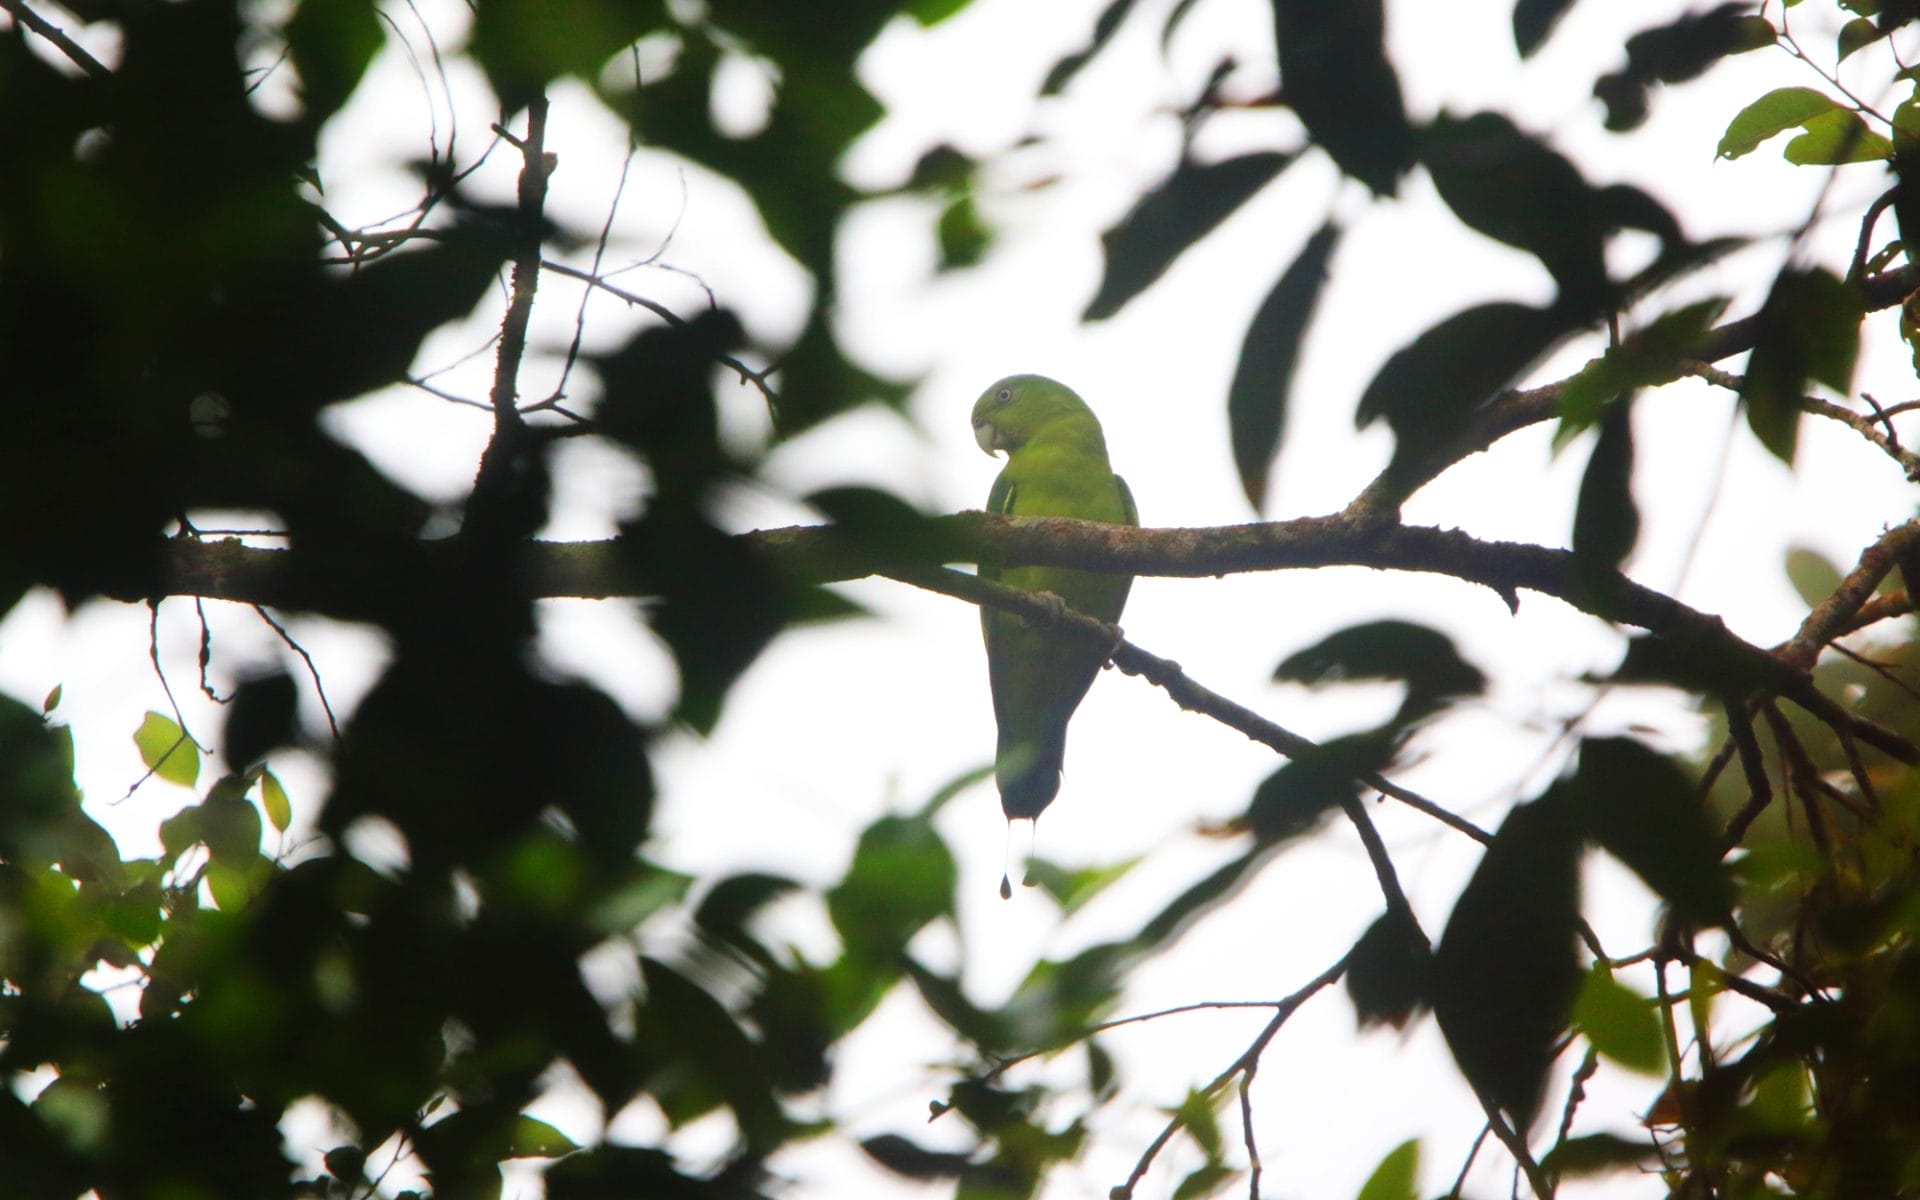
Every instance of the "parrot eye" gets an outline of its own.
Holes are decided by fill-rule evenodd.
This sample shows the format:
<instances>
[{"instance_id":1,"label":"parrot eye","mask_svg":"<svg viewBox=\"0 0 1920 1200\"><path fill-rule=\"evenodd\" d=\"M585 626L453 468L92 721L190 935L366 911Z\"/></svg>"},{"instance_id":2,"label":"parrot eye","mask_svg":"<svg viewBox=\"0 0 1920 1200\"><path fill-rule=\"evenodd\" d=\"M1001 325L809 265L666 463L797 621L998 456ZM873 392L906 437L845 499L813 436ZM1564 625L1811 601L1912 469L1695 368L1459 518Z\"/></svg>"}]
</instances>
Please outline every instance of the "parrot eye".
<instances>
[{"instance_id":1,"label":"parrot eye","mask_svg":"<svg viewBox=\"0 0 1920 1200\"><path fill-rule=\"evenodd\" d=\"M997 390L995 397L995 401L999 404L1005 404L1011 401L1012 397L1012 389L1004 387Z\"/></svg>"}]
</instances>

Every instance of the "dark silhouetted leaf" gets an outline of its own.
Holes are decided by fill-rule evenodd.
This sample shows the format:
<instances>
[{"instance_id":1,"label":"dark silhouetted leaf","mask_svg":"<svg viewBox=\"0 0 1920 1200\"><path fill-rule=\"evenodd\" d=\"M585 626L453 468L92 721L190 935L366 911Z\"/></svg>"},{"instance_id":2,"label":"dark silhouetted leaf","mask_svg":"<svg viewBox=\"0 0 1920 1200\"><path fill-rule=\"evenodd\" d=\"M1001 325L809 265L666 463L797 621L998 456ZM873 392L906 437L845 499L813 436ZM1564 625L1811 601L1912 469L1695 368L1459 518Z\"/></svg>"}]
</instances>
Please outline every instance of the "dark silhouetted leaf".
<instances>
[{"instance_id":1,"label":"dark silhouetted leaf","mask_svg":"<svg viewBox=\"0 0 1920 1200\"><path fill-rule=\"evenodd\" d=\"M865 486L844 486L825 489L811 494L804 500L832 521L836 538L844 537L865 552L876 552L895 560L918 559L935 565L946 560L949 547L939 539L939 527L926 515L892 493Z\"/></svg>"},{"instance_id":2,"label":"dark silhouetted leaf","mask_svg":"<svg viewBox=\"0 0 1920 1200\"><path fill-rule=\"evenodd\" d=\"M1619 228L1641 229L1657 235L1665 246L1682 240L1674 218L1646 193L1625 185L1594 189L1567 158L1520 130L1504 115L1484 112L1461 118L1437 116L1421 136L1421 157L1443 198L1461 220L1479 232L1537 256L1561 289L1561 306L1596 315L1613 304L1604 258L1607 239Z\"/></svg>"},{"instance_id":3,"label":"dark silhouetted leaf","mask_svg":"<svg viewBox=\"0 0 1920 1200\"><path fill-rule=\"evenodd\" d=\"M1589 837L1630 868L1683 918L1697 926L1717 926L1727 921L1731 892L1720 861L1717 841L1691 779L1674 763L1630 738L1589 739L1582 743L1574 791Z\"/></svg>"},{"instance_id":4,"label":"dark silhouetted leaf","mask_svg":"<svg viewBox=\"0 0 1920 1200\"><path fill-rule=\"evenodd\" d=\"M930 1150L902 1136L887 1134L861 1140L861 1147L873 1160L894 1173L911 1179L927 1180L956 1178L970 1166L970 1155Z\"/></svg>"},{"instance_id":5,"label":"dark silhouetted leaf","mask_svg":"<svg viewBox=\"0 0 1920 1200\"><path fill-rule=\"evenodd\" d=\"M1549 37L1554 27L1572 6L1574 0L1515 0L1511 18L1515 45L1522 58L1531 56Z\"/></svg>"},{"instance_id":6,"label":"dark silhouetted leaf","mask_svg":"<svg viewBox=\"0 0 1920 1200\"><path fill-rule=\"evenodd\" d=\"M1177 257L1223 221L1293 161L1291 155L1262 150L1215 163L1200 164L1184 159L1164 182L1143 196L1119 223L1102 235L1105 269L1101 285L1083 313L1083 321L1108 318L1159 278Z\"/></svg>"},{"instance_id":7,"label":"dark silhouetted leaf","mask_svg":"<svg viewBox=\"0 0 1920 1200\"><path fill-rule=\"evenodd\" d=\"M1108 43L1124 21L1136 0L1110 0L1096 19L1092 37L1088 45L1056 63L1044 79L1040 91L1041 96L1059 95L1072 80Z\"/></svg>"},{"instance_id":8,"label":"dark silhouetted leaf","mask_svg":"<svg viewBox=\"0 0 1920 1200\"><path fill-rule=\"evenodd\" d=\"M570 74L592 81L612 56L654 28L669 27L664 5L657 0L610 4L594 0L498 0L476 7L470 53L485 72L508 112L524 107L550 81Z\"/></svg>"},{"instance_id":9,"label":"dark silhouetted leaf","mask_svg":"<svg viewBox=\"0 0 1920 1200\"><path fill-rule=\"evenodd\" d=\"M1556 1040L1564 1027L1580 982L1576 936L1579 890L1579 830L1564 789L1554 788L1534 802L1517 805L1505 820L1455 905L1434 957L1432 999L1439 1025L1463 1074L1484 1097L1510 1113L1521 1130L1529 1126L1539 1107Z\"/></svg>"},{"instance_id":10,"label":"dark silhouetted leaf","mask_svg":"<svg viewBox=\"0 0 1920 1200\"><path fill-rule=\"evenodd\" d=\"M904 957L906 973L931 1011L957 1034L974 1045L990 1053L1002 1051L1013 1044L1013 1039L998 1014L980 1008L967 997L958 980L934 972L909 956Z\"/></svg>"},{"instance_id":11,"label":"dark silhouetted leaf","mask_svg":"<svg viewBox=\"0 0 1920 1200\"><path fill-rule=\"evenodd\" d=\"M1196 5L1197 0L1177 0L1167 16L1162 28L1160 40L1163 51L1169 47L1173 38L1186 17Z\"/></svg>"},{"instance_id":12,"label":"dark silhouetted leaf","mask_svg":"<svg viewBox=\"0 0 1920 1200\"><path fill-rule=\"evenodd\" d=\"M1650 1137L1635 1141L1613 1134L1600 1133L1571 1138L1556 1145L1540 1162L1542 1168L1558 1178L1582 1178L1616 1171L1631 1170L1641 1173L1658 1170L1664 1161L1662 1148Z\"/></svg>"},{"instance_id":13,"label":"dark silhouetted leaf","mask_svg":"<svg viewBox=\"0 0 1920 1200\"><path fill-rule=\"evenodd\" d=\"M1630 485L1634 458L1630 397L1624 397L1608 409L1600 421L1600 431L1580 485L1570 545L1578 571L1592 580L1614 573L1637 543L1640 521Z\"/></svg>"},{"instance_id":14,"label":"dark silhouetted leaf","mask_svg":"<svg viewBox=\"0 0 1920 1200\"><path fill-rule=\"evenodd\" d=\"M1389 910L1371 925L1355 945L1348 961L1345 985L1362 1029L1388 1023L1398 1029L1429 1005L1428 994L1432 955L1427 939L1414 920L1405 911Z\"/></svg>"},{"instance_id":15,"label":"dark silhouetted leaf","mask_svg":"<svg viewBox=\"0 0 1920 1200\"><path fill-rule=\"evenodd\" d=\"M1392 195L1414 159L1413 133L1406 119L1398 78L1384 53L1384 18L1381 0L1272 0L1283 100L1296 112L1314 142L1323 148L1345 173L1364 182L1377 196Z\"/></svg>"},{"instance_id":16,"label":"dark silhouetted leaf","mask_svg":"<svg viewBox=\"0 0 1920 1200\"><path fill-rule=\"evenodd\" d=\"M1355 779L1353 765L1337 740L1326 745L1326 753L1292 759L1282 764L1256 787L1243 818L1249 831L1261 845L1275 844L1310 833L1348 798L1357 795L1362 785ZM1377 767L1377 760L1364 763L1366 769Z\"/></svg>"},{"instance_id":17,"label":"dark silhouetted leaf","mask_svg":"<svg viewBox=\"0 0 1920 1200\"><path fill-rule=\"evenodd\" d=\"M1618 982L1605 964L1595 962L1588 972L1573 1009L1572 1024L1601 1054L1624 1067L1646 1074L1662 1074L1666 1067L1665 1046L1659 1020L1650 1001Z\"/></svg>"},{"instance_id":18,"label":"dark silhouetted leaf","mask_svg":"<svg viewBox=\"0 0 1920 1200\"><path fill-rule=\"evenodd\" d=\"M1749 426L1765 447L1790 466L1794 459L1802 401L1808 381L1820 383L1843 395L1849 394L1858 351L1862 304L1855 290L1822 268L1784 270L1780 275L1756 318L1755 348L1749 359L1742 396Z\"/></svg>"},{"instance_id":19,"label":"dark silhouetted leaf","mask_svg":"<svg viewBox=\"0 0 1920 1200\"><path fill-rule=\"evenodd\" d=\"M1606 127L1618 133L1635 127L1646 117L1647 93L1654 84L1682 82L1699 76L1721 58L1774 44L1777 34L1765 19L1750 14L1748 4L1727 3L1710 10L1688 14L1668 24L1643 31L1630 37L1626 43L1627 63L1623 70L1609 74L1596 81L1594 92L1607 106Z\"/></svg>"},{"instance_id":20,"label":"dark silhouetted leaf","mask_svg":"<svg viewBox=\"0 0 1920 1200\"><path fill-rule=\"evenodd\" d=\"M1384 418L1395 433L1399 455L1443 444L1466 424L1474 410L1518 378L1579 325L1558 313L1511 302L1493 302L1468 308L1442 321L1390 356L1366 388L1356 409L1356 424L1362 427Z\"/></svg>"},{"instance_id":21,"label":"dark silhouetted leaf","mask_svg":"<svg viewBox=\"0 0 1920 1200\"><path fill-rule=\"evenodd\" d=\"M1246 496L1257 513L1264 505L1269 471L1282 439L1293 374L1301 346L1327 276L1328 264L1341 230L1330 222L1318 228L1257 309L1249 325L1228 394L1228 415L1234 459Z\"/></svg>"},{"instance_id":22,"label":"dark silhouetted leaf","mask_svg":"<svg viewBox=\"0 0 1920 1200\"><path fill-rule=\"evenodd\" d=\"M758 943L747 930L747 925L763 908L798 889L800 884L784 877L758 872L750 872L724 878L710 888L693 913L694 925L707 935L727 944L758 949Z\"/></svg>"},{"instance_id":23,"label":"dark silhouetted leaf","mask_svg":"<svg viewBox=\"0 0 1920 1200\"><path fill-rule=\"evenodd\" d=\"M1641 387L1658 385L1670 381L1684 362L1697 357L1698 342L1725 308L1726 300L1714 298L1665 312L1590 362L1562 386L1560 398L1560 422L1553 437L1556 450L1599 420L1616 398Z\"/></svg>"},{"instance_id":24,"label":"dark silhouetted leaf","mask_svg":"<svg viewBox=\"0 0 1920 1200\"><path fill-rule=\"evenodd\" d=\"M337 112L351 95L383 41L382 30L373 0L304 0L284 28L289 54L299 75L307 119L316 123Z\"/></svg>"},{"instance_id":25,"label":"dark silhouetted leaf","mask_svg":"<svg viewBox=\"0 0 1920 1200\"><path fill-rule=\"evenodd\" d=\"M678 1172L670 1155L658 1149L603 1144L566 1158L545 1173L542 1181L549 1200L604 1200L615 1196L658 1197L662 1200L691 1200L717 1194L717 1185Z\"/></svg>"},{"instance_id":26,"label":"dark silhouetted leaf","mask_svg":"<svg viewBox=\"0 0 1920 1200\"><path fill-rule=\"evenodd\" d=\"M229 705L223 733L223 753L230 767L239 772L262 759L274 748L291 742L296 734L297 688L291 676L282 671L243 682Z\"/></svg>"},{"instance_id":27,"label":"dark silhouetted leaf","mask_svg":"<svg viewBox=\"0 0 1920 1200\"><path fill-rule=\"evenodd\" d=\"M1886 35L1870 19L1857 17L1843 24L1836 38L1836 62L1843 61L1854 53L1879 40Z\"/></svg>"},{"instance_id":28,"label":"dark silhouetted leaf","mask_svg":"<svg viewBox=\"0 0 1920 1200\"><path fill-rule=\"evenodd\" d=\"M1487 682L1483 673L1462 657L1450 638L1427 626L1393 618L1344 628L1288 656L1275 670L1274 679L1318 686L1337 682L1383 680L1402 681L1408 690L1396 723L1404 725L1425 717L1452 700L1482 693Z\"/></svg>"}]
</instances>

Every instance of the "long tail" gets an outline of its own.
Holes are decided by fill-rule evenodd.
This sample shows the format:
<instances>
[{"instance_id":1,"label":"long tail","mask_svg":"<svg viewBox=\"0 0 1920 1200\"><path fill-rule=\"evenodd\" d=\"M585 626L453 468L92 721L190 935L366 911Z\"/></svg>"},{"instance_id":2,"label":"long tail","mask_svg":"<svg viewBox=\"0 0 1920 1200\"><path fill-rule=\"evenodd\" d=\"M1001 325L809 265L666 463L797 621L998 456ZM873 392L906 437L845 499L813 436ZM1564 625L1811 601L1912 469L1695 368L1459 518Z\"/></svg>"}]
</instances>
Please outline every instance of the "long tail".
<instances>
[{"instance_id":1,"label":"long tail","mask_svg":"<svg viewBox=\"0 0 1920 1200\"><path fill-rule=\"evenodd\" d=\"M1053 800L1058 792L1064 756L1065 727L1034 740L1014 742L1001 740L996 757L996 778L1004 813L1009 820L1036 818Z\"/></svg>"}]
</instances>

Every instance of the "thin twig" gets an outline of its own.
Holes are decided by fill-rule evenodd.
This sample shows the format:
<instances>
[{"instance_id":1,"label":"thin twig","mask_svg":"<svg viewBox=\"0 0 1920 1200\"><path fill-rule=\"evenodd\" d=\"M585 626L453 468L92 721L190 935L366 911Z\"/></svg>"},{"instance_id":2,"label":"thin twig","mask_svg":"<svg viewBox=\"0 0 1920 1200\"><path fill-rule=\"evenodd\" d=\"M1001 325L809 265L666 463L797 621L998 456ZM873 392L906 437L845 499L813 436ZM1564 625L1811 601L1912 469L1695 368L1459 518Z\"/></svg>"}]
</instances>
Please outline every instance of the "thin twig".
<instances>
[{"instance_id":1,"label":"thin twig","mask_svg":"<svg viewBox=\"0 0 1920 1200\"><path fill-rule=\"evenodd\" d=\"M1277 1032L1304 1002L1339 978L1347 969L1349 953L1299 989L1275 1004L1276 1012L1253 1042L1225 1069L1200 1091L1203 1096L1213 1094L1257 1062ZM1125 1183L1112 1189L1109 1194L1113 1200L1129 1200L1161 1150L1185 1123L1177 1110L1140 1157Z\"/></svg>"},{"instance_id":2,"label":"thin twig","mask_svg":"<svg viewBox=\"0 0 1920 1200\"><path fill-rule=\"evenodd\" d=\"M1875 404L1876 413L1869 417L1815 396L1801 396L1796 403L1802 412L1836 421L1851 428L1896 462L1910 481L1920 481L1920 456L1902 447L1896 437L1882 430L1892 428L1887 422L1887 412ZM1688 372L1716 386L1737 392L1743 392L1747 383L1743 376L1702 363L1691 364Z\"/></svg>"},{"instance_id":3,"label":"thin twig","mask_svg":"<svg viewBox=\"0 0 1920 1200\"><path fill-rule=\"evenodd\" d=\"M291 634L288 629L274 618L263 606L256 604L251 606L265 623L269 625L284 643L300 657L305 665L328 723L332 736L337 740L340 735L338 723L324 688L323 682L311 655Z\"/></svg>"},{"instance_id":4,"label":"thin twig","mask_svg":"<svg viewBox=\"0 0 1920 1200\"><path fill-rule=\"evenodd\" d=\"M76 42L60 28L52 24L28 7L23 0L0 0L0 8L13 16L24 26L51 43L91 77L104 80L112 77L112 71Z\"/></svg>"}]
</instances>

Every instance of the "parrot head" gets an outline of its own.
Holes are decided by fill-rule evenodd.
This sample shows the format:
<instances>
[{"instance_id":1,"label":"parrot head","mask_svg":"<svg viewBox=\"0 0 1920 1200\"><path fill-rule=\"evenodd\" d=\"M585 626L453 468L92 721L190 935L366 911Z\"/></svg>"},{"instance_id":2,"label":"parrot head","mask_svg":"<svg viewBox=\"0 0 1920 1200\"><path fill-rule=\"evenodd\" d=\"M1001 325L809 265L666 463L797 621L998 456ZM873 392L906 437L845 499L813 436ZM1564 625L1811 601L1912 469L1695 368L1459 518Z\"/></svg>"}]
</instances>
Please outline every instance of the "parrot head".
<instances>
[{"instance_id":1,"label":"parrot head","mask_svg":"<svg viewBox=\"0 0 1920 1200\"><path fill-rule=\"evenodd\" d=\"M1060 419L1091 416L1089 408L1072 390L1052 379L1040 375L1024 374L1003 378L986 389L977 400L972 412L972 424L977 444L990 456L1002 451L1011 453L1024 445L1045 426Z\"/></svg>"}]
</instances>

